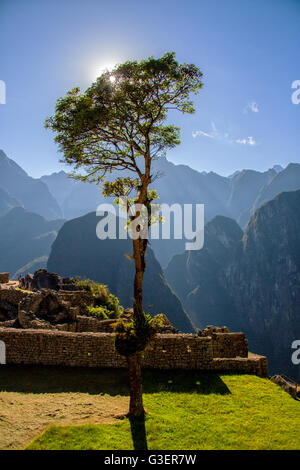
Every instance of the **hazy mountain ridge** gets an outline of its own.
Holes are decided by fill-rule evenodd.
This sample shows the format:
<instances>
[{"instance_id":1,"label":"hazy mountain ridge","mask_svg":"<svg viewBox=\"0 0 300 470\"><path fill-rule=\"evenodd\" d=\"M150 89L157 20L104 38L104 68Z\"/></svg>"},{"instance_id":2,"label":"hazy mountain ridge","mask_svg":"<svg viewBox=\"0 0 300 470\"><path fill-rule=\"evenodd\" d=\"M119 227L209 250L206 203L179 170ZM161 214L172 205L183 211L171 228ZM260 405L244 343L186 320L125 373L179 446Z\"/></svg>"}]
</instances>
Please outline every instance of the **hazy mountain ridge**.
<instances>
[{"instance_id":1,"label":"hazy mountain ridge","mask_svg":"<svg viewBox=\"0 0 300 470\"><path fill-rule=\"evenodd\" d=\"M281 173L285 174L285 170L278 165L264 172L252 170L241 170L228 177L221 176L214 172L200 172L182 164L177 165L164 158L153 161L153 176L159 175L151 186L158 191L159 202L171 204L176 203L184 204L185 203L204 204L206 211L206 221L217 215L231 216L237 220L248 210L248 220L253 210L257 208L261 191L270 185L273 180ZM58 194L62 209L67 219L76 217L95 210L98 204L104 201L101 190L94 185L70 180L65 172L61 172L41 177L41 180L48 184L50 190L53 195ZM285 186L290 184L288 176L279 179L276 195L284 190L289 190ZM61 187L63 183L70 189L64 193L64 198L61 198ZM300 188L300 179L299 177L298 188L292 187L292 190ZM292 164L300 169L300 164ZM272 192L270 199L274 197Z\"/></svg>"},{"instance_id":2,"label":"hazy mountain ridge","mask_svg":"<svg viewBox=\"0 0 300 470\"><path fill-rule=\"evenodd\" d=\"M64 220L58 220L48 221L39 215L28 211L21 207L15 207L3 216L0 219L0 271L5 272L10 272L12 276L21 268L36 259L49 255L51 246L56 237L58 231L63 224Z\"/></svg>"},{"instance_id":3,"label":"hazy mountain ridge","mask_svg":"<svg viewBox=\"0 0 300 470\"><path fill-rule=\"evenodd\" d=\"M228 177L221 176L213 172L199 172L184 164L176 165L165 158L161 158L153 162L153 173L154 177L158 175L152 186L157 190L160 198L158 202L171 205L175 203L184 204L204 204L206 222L212 219L217 215L221 215L234 218L244 228L252 214L261 205L283 191L300 189L300 164L291 164L285 169L277 165L265 172L260 172L252 170L241 170ZM22 206L49 219L61 218L72 219L86 214L95 211L99 204L112 202L112 198L104 198L99 187L94 184L83 183L72 179L63 171L58 172L43 176L39 179L30 178L23 169L1 151L0 156L0 215L6 213L11 207ZM186 240L152 240L151 245L160 263L165 267L174 254L184 252ZM1 192L1 185L5 192Z\"/></svg>"},{"instance_id":4,"label":"hazy mountain ridge","mask_svg":"<svg viewBox=\"0 0 300 470\"><path fill-rule=\"evenodd\" d=\"M0 188L0 216L1 216L5 214L14 207L21 206L20 202L15 198L9 194L9 192L5 189L1 187Z\"/></svg>"},{"instance_id":5,"label":"hazy mountain ridge","mask_svg":"<svg viewBox=\"0 0 300 470\"><path fill-rule=\"evenodd\" d=\"M158 203L166 203L170 205L175 203L184 204L204 204L206 221L210 220L217 215L221 215L234 218L244 228L257 207L267 200L271 199L280 192L291 189L300 189L300 177L293 183L295 179L289 170L290 164L285 170L278 165L264 172L260 172L252 170L242 170L229 177L221 176L213 172L199 172L184 164L176 165L165 158L161 158L153 162L153 176L159 176L151 186L158 191L159 198ZM48 185L52 194L57 194L61 204L61 208L65 218L69 219L81 216L89 212L94 212L99 204L112 202L112 199L105 199L102 195L100 188L95 185L70 180L65 172L60 172L40 178ZM152 240L152 247L160 263L165 267L173 255L185 251L185 240L176 240L172 239L167 241L163 240ZM69 189L62 199L62 192L63 180ZM300 164L293 164L296 168L300 172Z\"/></svg>"},{"instance_id":6,"label":"hazy mountain ridge","mask_svg":"<svg viewBox=\"0 0 300 470\"><path fill-rule=\"evenodd\" d=\"M10 196L12 198L16 199L15 203L17 206L21 205L26 209L37 213L48 219L55 219L61 217L61 210L55 198L51 195L47 185L46 185L41 181L31 177L15 162L12 159L8 158L4 152L0 149L0 187L4 188ZM0 197L3 202L3 193Z\"/></svg>"}]
</instances>

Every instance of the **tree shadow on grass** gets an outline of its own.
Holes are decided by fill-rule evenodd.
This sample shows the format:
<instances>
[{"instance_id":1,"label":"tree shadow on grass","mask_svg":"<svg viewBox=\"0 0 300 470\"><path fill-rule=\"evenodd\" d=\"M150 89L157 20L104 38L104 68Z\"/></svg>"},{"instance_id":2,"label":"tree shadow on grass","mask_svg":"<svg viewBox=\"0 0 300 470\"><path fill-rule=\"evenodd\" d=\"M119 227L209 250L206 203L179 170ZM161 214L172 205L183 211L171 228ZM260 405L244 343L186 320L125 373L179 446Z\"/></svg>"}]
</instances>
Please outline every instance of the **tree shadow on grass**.
<instances>
[{"instance_id":1,"label":"tree shadow on grass","mask_svg":"<svg viewBox=\"0 0 300 470\"><path fill-rule=\"evenodd\" d=\"M145 421L145 415L144 415L140 417L129 417L130 424L131 428L131 432L134 446L134 450L148 450L146 434Z\"/></svg>"}]
</instances>

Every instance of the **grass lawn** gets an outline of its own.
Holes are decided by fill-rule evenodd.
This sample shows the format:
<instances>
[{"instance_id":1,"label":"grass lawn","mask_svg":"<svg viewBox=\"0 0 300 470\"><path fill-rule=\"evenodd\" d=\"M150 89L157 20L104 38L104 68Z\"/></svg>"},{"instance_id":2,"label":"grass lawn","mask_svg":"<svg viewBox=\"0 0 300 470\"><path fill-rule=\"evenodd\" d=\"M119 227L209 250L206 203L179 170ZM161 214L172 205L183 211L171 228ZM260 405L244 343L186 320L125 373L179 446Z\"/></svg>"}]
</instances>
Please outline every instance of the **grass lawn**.
<instances>
[{"instance_id":1,"label":"grass lawn","mask_svg":"<svg viewBox=\"0 0 300 470\"><path fill-rule=\"evenodd\" d=\"M294 400L277 386L268 380L248 375L218 374L214 373L166 371L156 372L144 371L144 404L147 411L146 420L131 422L127 419L119 420L110 424L91 424L63 426L51 425L28 445L26 449L93 449L116 450L141 449L166 450L227 449L300 449L300 401Z\"/></svg>"}]
</instances>

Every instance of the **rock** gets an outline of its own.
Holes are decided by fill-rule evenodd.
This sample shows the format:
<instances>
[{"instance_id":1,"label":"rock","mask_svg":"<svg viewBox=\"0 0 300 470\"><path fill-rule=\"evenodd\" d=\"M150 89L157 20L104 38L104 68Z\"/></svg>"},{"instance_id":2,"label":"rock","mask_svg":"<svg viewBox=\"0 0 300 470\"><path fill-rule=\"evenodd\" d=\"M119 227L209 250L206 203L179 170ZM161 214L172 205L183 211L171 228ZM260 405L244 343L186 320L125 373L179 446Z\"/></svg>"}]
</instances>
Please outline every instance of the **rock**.
<instances>
[{"instance_id":1,"label":"rock","mask_svg":"<svg viewBox=\"0 0 300 470\"><path fill-rule=\"evenodd\" d=\"M75 322L78 311L78 309L73 307L67 302L61 300L56 292L47 290L42 290L41 292L29 294L25 298L19 305L18 314L18 320L22 328L30 328L29 324L33 322L33 321L46 322L51 330L51 325L55 325L59 323L66 323Z\"/></svg>"},{"instance_id":2,"label":"rock","mask_svg":"<svg viewBox=\"0 0 300 470\"><path fill-rule=\"evenodd\" d=\"M286 376L280 375L276 375L272 377L271 376L270 380L281 387L282 389L291 395L295 399L299 396L300 392L300 386L295 382L293 380Z\"/></svg>"},{"instance_id":3,"label":"rock","mask_svg":"<svg viewBox=\"0 0 300 470\"><path fill-rule=\"evenodd\" d=\"M39 291L43 289L48 289L56 291L63 290L76 290L78 289L76 285L74 280L69 278L64 278L55 273L48 272L46 269L41 269L36 271L33 276L29 274L25 277L25 284L27 289L33 291L37 290Z\"/></svg>"},{"instance_id":4,"label":"rock","mask_svg":"<svg viewBox=\"0 0 300 470\"><path fill-rule=\"evenodd\" d=\"M212 336L217 333L228 333L231 331L225 326L219 327L209 325L211 326L207 326L204 330L199 330L197 334L199 335L197 336Z\"/></svg>"},{"instance_id":5,"label":"rock","mask_svg":"<svg viewBox=\"0 0 300 470\"><path fill-rule=\"evenodd\" d=\"M16 290L16 289L8 287L4 289L0 289L0 322L11 320L16 320L18 313L18 304L28 295L25 293L20 290Z\"/></svg>"}]
</instances>

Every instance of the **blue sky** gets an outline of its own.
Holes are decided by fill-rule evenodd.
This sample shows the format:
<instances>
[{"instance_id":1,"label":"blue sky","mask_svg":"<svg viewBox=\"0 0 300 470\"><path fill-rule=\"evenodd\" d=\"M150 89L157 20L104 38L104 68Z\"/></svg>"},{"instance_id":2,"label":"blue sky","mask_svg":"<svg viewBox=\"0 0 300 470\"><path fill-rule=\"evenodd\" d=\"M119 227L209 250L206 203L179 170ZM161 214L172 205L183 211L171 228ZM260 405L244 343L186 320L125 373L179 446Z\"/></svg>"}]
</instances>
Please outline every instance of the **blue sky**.
<instances>
[{"instance_id":1,"label":"blue sky","mask_svg":"<svg viewBox=\"0 0 300 470\"><path fill-rule=\"evenodd\" d=\"M34 177L62 169L52 133L43 128L44 119L53 113L56 99L75 86L86 89L104 67L131 59L141 60L151 55L159 56L168 51L175 51L179 62L191 62L200 67L203 73L204 88L195 100L196 114L183 116L178 114L170 116L170 121L181 127L182 145L169 153L168 158L175 163L183 163L201 171L205 170L227 175L238 169L247 168L264 170L278 163L284 166L291 162L300 162L300 106L292 103L292 82L300 79L299 45L300 41L300 0L162 0L133 0L108 2L99 0L0 0L0 41L1 46L0 79L6 82L6 105L0 104L0 147Z\"/></svg>"}]
</instances>

